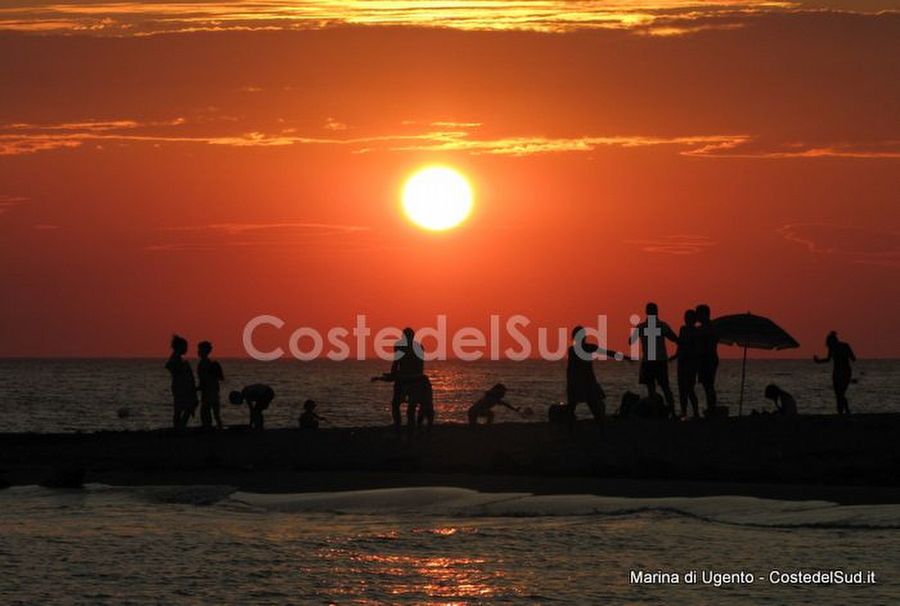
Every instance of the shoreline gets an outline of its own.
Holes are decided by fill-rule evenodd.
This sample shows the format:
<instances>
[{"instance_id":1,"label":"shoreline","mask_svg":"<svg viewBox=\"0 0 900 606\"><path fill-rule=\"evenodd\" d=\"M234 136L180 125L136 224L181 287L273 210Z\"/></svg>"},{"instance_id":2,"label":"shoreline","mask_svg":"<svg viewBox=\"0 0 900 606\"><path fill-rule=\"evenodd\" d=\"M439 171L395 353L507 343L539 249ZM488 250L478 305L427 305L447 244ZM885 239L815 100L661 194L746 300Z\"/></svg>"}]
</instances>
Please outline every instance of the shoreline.
<instances>
[{"instance_id":1,"label":"shoreline","mask_svg":"<svg viewBox=\"0 0 900 606\"><path fill-rule=\"evenodd\" d=\"M846 504L900 503L900 453L895 444L900 431L900 413L847 416L749 417L684 422L607 418L603 423L579 422L572 431L544 423L505 423L474 428L456 424L436 425L431 435L410 440L387 427L306 431L291 429L172 432L168 430L74 434L0 434L0 486L34 484L74 488L84 482L124 485L162 484L227 485L251 492L306 492L418 486L457 486L491 492L527 492L539 494L592 494L641 497L735 495L794 500L822 499Z\"/></svg>"},{"instance_id":2,"label":"shoreline","mask_svg":"<svg viewBox=\"0 0 900 606\"><path fill-rule=\"evenodd\" d=\"M609 478L518 476L485 476L461 474L366 472L316 472L228 471L205 474L203 483L196 483L196 474L181 472L149 473L136 476L118 472L90 474L87 479L91 483L130 487L147 486L229 486L240 492L268 494L337 493L344 492L400 488L452 487L469 489L485 493L527 493L537 495L591 495L607 497L646 498L693 498L723 496L740 496L771 500L794 501L827 501L842 505L873 505L900 504L900 487L873 487L743 483Z\"/></svg>"}]
</instances>

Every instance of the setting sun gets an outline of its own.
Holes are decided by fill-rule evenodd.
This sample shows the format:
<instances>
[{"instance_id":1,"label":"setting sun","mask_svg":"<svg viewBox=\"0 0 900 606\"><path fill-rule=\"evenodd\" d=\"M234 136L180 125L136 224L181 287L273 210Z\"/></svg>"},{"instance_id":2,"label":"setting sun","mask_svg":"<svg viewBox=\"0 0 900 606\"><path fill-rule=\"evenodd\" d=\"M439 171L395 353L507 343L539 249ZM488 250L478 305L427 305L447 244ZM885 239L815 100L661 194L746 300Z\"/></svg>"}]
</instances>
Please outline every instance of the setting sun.
<instances>
[{"instance_id":1,"label":"setting sun","mask_svg":"<svg viewBox=\"0 0 900 606\"><path fill-rule=\"evenodd\" d=\"M473 205L473 193L468 181L459 171L443 166L431 166L418 171L408 179L403 188L402 201L404 211L411 221L417 225L426 229L438 231L445 230L458 226L469 216Z\"/></svg>"}]
</instances>

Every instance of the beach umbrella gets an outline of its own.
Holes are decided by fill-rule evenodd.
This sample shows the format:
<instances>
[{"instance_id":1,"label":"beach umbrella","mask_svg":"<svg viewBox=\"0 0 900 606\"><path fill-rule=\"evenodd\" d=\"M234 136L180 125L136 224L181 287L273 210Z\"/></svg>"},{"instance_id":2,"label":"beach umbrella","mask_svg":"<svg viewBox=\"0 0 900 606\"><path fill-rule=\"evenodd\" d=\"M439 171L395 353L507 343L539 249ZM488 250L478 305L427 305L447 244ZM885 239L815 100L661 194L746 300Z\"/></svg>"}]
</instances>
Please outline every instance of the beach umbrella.
<instances>
[{"instance_id":1,"label":"beach umbrella","mask_svg":"<svg viewBox=\"0 0 900 606\"><path fill-rule=\"evenodd\" d=\"M723 316L712 321L720 343L742 347L743 351L740 398L739 403L739 417L742 413L742 409L746 372L747 352L748 348L770 350L779 350L799 347L799 343L783 329L771 320L765 317L752 314L748 313Z\"/></svg>"}]
</instances>

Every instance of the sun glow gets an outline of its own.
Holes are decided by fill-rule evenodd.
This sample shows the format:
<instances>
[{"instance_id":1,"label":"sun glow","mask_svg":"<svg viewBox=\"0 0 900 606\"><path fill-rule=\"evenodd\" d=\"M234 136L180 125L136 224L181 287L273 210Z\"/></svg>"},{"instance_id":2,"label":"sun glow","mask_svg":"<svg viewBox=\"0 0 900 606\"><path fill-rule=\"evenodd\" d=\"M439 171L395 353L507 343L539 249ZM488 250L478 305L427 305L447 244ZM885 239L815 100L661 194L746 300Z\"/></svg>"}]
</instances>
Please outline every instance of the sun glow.
<instances>
[{"instance_id":1,"label":"sun glow","mask_svg":"<svg viewBox=\"0 0 900 606\"><path fill-rule=\"evenodd\" d=\"M408 179L403 188L402 203L404 211L410 220L417 225L429 230L442 231L458 226L470 215L473 204L473 193L468 181L460 172L445 166L429 166L418 171Z\"/></svg>"}]
</instances>

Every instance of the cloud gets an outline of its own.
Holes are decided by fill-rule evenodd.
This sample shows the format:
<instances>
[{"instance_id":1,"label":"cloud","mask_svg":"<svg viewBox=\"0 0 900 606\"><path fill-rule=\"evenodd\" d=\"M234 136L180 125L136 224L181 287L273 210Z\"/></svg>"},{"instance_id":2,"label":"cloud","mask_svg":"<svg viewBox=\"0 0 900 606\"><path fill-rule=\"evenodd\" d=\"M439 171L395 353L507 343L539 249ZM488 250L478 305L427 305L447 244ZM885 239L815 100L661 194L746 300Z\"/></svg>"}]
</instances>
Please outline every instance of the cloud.
<instances>
[{"instance_id":1,"label":"cloud","mask_svg":"<svg viewBox=\"0 0 900 606\"><path fill-rule=\"evenodd\" d=\"M0 135L0 156L9 155L24 155L64 148L70 148L79 147L82 141L64 138L48 137L33 137L29 136L21 137L9 137Z\"/></svg>"},{"instance_id":2,"label":"cloud","mask_svg":"<svg viewBox=\"0 0 900 606\"><path fill-rule=\"evenodd\" d=\"M337 0L252 0L208 1L192 0L143 2L115 0L71 3L54 0L13 0L0 9L0 29L39 32L74 32L93 35L133 36L204 31L241 31L318 29L340 26L393 26L450 28L468 31L529 31L559 33L590 29L619 29L654 35L684 35L707 29L738 27L735 23L691 25L696 21L714 19L735 19L762 13L832 9L875 13L875 8L856 2L836 0L837 6L827 6L808 0L494 0L445 0L441 2L424 2L420 0L371 0L363 2L349 2Z\"/></svg>"},{"instance_id":3,"label":"cloud","mask_svg":"<svg viewBox=\"0 0 900 606\"><path fill-rule=\"evenodd\" d=\"M0 195L0 215L1 215L26 202L30 199L22 196Z\"/></svg>"},{"instance_id":4,"label":"cloud","mask_svg":"<svg viewBox=\"0 0 900 606\"><path fill-rule=\"evenodd\" d=\"M465 129L476 128L482 126L482 122L472 122L450 121L434 121L429 123L430 126L438 128L456 128ZM415 124L415 122L407 122L407 124Z\"/></svg>"},{"instance_id":5,"label":"cloud","mask_svg":"<svg viewBox=\"0 0 900 606\"><path fill-rule=\"evenodd\" d=\"M101 132L140 128L145 127L178 126L186 123L186 118L179 117L170 120L160 121L150 121L142 122L128 119L112 120L87 120L48 124L23 123L19 122L6 124L2 128L7 131L39 131L62 132Z\"/></svg>"},{"instance_id":6,"label":"cloud","mask_svg":"<svg viewBox=\"0 0 900 606\"><path fill-rule=\"evenodd\" d=\"M0 155L24 155L53 150L80 147L84 142L120 141L131 140L162 141L167 137L133 134L142 130L181 126L187 121L180 117L171 120L141 122L134 120L86 120L47 124L17 122L0 125Z\"/></svg>"},{"instance_id":7,"label":"cloud","mask_svg":"<svg viewBox=\"0 0 900 606\"><path fill-rule=\"evenodd\" d=\"M313 235L328 235L368 231L370 227L354 225L287 221L289 222L249 223L234 222L230 223L215 223L198 226L181 226L167 228L172 231L215 232L230 235L237 235L249 232L275 232L279 231L304 232Z\"/></svg>"},{"instance_id":8,"label":"cloud","mask_svg":"<svg viewBox=\"0 0 900 606\"><path fill-rule=\"evenodd\" d=\"M320 145L344 147L355 153L390 152L458 152L473 155L492 155L518 157L564 153L588 153L603 147L644 148L667 146L676 148L681 155L704 158L781 159L849 158L858 159L900 159L900 140L821 143L782 143L762 141L748 134L712 134L669 136L639 135L587 135L572 137L529 135L482 137L473 134L483 123L442 121L429 122L421 132L408 132L418 123L407 121L402 132L352 137L337 136L346 125L330 119L325 126L334 136L305 136L288 127L274 132L253 131L233 134L190 134L178 129L188 123L183 117L166 121L142 122L131 120L92 120L54 124L13 123L0 126L0 155L22 155L54 150L77 148L88 142L100 147L103 143L196 144L249 148L303 145ZM201 126L211 127L212 123L206 120Z\"/></svg>"},{"instance_id":9,"label":"cloud","mask_svg":"<svg viewBox=\"0 0 900 606\"><path fill-rule=\"evenodd\" d=\"M89 142L204 144L238 147L275 147L295 145L322 145L345 146L356 152L387 151L456 151L479 155L484 154L517 156L569 152L588 152L604 145L629 148L668 145L702 149L740 144L750 137L744 135L711 135L666 137L646 136L593 136L571 137L521 136L491 138L476 138L466 129L482 126L477 122L432 122L430 126L454 126L452 130L427 130L417 133L389 133L358 137L314 137L299 135L289 128L274 133L255 131L236 134L179 134L172 128L165 128L163 133L153 133L154 127L177 127L187 123L183 118L162 122L139 122L131 120L69 122L57 124L39 124L17 123L0 125L0 155L21 155L56 149L77 147Z\"/></svg>"},{"instance_id":10,"label":"cloud","mask_svg":"<svg viewBox=\"0 0 900 606\"><path fill-rule=\"evenodd\" d=\"M146 246L145 249L151 251L193 251L214 250L224 247L252 247L286 245L296 245L304 239L313 238L325 238L357 234L370 231L369 226L294 221L260 222L233 222L213 223L204 225L167 227L164 231L176 237Z\"/></svg>"},{"instance_id":11,"label":"cloud","mask_svg":"<svg viewBox=\"0 0 900 606\"><path fill-rule=\"evenodd\" d=\"M343 131L348 129L348 125L331 117L328 117L325 122L324 127L326 130L335 131Z\"/></svg>"},{"instance_id":12,"label":"cloud","mask_svg":"<svg viewBox=\"0 0 900 606\"><path fill-rule=\"evenodd\" d=\"M803 245L811 254L834 257L854 263L874 264L900 268L900 232L895 231L825 223L792 223L781 226L777 231L785 239Z\"/></svg>"},{"instance_id":13,"label":"cloud","mask_svg":"<svg viewBox=\"0 0 900 606\"><path fill-rule=\"evenodd\" d=\"M803 159L826 158L885 159L900 159L900 140L894 139L879 141L812 143L806 142L770 143L754 140L748 137L741 140L727 141L714 143L684 152L687 156L756 159Z\"/></svg>"},{"instance_id":14,"label":"cloud","mask_svg":"<svg viewBox=\"0 0 900 606\"><path fill-rule=\"evenodd\" d=\"M686 23L675 21L670 24L662 23L657 24L655 23L636 31L635 33L648 36L665 37L685 36L706 31L724 31L742 28L747 24L743 21L699 24Z\"/></svg>"},{"instance_id":15,"label":"cloud","mask_svg":"<svg viewBox=\"0 0 900 606\"><path fill-rule=\"evenodd\" d=\"M467 131L439 131L415 138L411 141L400 141L388 147L393 151L461 151L476 155L488 154L493 155L525 156L539 154L574 152L589 152L601 147L615 147L632 148L671 145L686 147L690 149L721 145L736 145L748 139L748 135L710 135L663 137L651 136L592 136L570 137L522 136L487 139L470 138Z\"/></svg>"},{"instance_id":16,"label":"cloud","mask_svg":"<svg viewBox=\"0 0 900 606\"><path fill-rule=\"evenodd\" d=\"M657 254L686 255L698 254L715 245L711 239L705 236L693 235L665 235L646 239L625 240L626 244L634 245L644 252Z\"/></svg>"}]
</instances>

